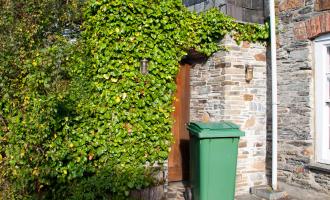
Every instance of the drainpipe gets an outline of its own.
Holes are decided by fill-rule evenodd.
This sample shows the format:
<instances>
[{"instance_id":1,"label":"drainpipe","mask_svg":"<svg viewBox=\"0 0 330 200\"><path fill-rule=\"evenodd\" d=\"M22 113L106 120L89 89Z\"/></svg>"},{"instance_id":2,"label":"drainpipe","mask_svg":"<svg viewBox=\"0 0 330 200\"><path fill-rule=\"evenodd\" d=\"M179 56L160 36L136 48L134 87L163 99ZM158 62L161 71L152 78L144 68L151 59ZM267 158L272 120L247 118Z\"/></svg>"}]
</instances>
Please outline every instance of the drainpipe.
<instances>
[{"instance_id":1,"label":"drainpipe","mask_svg":"<svg viewBox=\"0 0 330 200\"><path fill-rule=\"evenodd\" d=\"M272 77L272 186L273 190L277 190L278 189L277 178L277 146L278 134L277 130L278 128L277 107L277 65L276 60L277 56L276 51L276 31L275 22L276 24L275 15L275 6L274 1L276 0L269 0L270 16L270 21L271 43L271 65L272 71L271 69Z\"/></svg>"}]
</instances>

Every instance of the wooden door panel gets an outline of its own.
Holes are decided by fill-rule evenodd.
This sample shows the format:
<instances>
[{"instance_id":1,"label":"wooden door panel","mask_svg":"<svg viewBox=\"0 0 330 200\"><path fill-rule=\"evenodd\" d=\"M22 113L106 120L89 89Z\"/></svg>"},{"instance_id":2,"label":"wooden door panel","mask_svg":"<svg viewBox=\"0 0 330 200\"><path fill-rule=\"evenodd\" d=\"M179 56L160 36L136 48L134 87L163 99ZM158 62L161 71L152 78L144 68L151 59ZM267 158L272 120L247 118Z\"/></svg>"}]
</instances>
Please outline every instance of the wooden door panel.
<instances>
[{"instance_id":1,"label":"wooden door panel","mask_svg":"<svg viewBox=\"0 0 330 200\"><path fill-rule=\"evenodd\" d=\"M174 122L172 130L174 136L175 142L172 146L171 151L169 158L169 181L176 181L187 180L189 175L189 134L186 128L186 125L189 121L189 106L190 96L189 89L190 91L189 80L190 65L181 65L180 70L177 76L176 81L177 86L176 97L174 104L175 110L172 115Z\"/></svg>"}]
</instances>

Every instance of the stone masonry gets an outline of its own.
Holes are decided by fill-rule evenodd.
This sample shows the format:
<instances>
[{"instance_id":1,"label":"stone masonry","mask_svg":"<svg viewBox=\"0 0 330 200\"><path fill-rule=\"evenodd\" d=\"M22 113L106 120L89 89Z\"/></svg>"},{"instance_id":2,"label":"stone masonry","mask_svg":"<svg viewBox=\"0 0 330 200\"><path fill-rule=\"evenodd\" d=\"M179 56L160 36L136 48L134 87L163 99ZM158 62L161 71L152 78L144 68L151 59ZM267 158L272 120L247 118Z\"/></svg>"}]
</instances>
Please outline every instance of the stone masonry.
<instances>
[{"instance_id":1,"label":"stone masonry","mask_svg":"<svg viewBox=\"0 0 330 200\"><path fill-rule=\"evenodd\" d=\"M237 195L249 192L250 187L267 184L265 164L266 156L266 47L261 44L252 44L245 42L238 46L231 38L227 37L221 43L228 48L228 51L221 51L216 53L212 56L204 63L194 65L191 70L191 84L190 121L217 121L226 120L231 121L241 126L241 130L245 131L246 136L241 138L239 145L239 150L237 172L236 193ZM245 78L245 68L249 65L253 66L254 70L254 77L251 82L247 82Z\"/></svg>"},{"instance_id":2,"label":"stone masonry","mask_svg":"<svg viewBox=\"0 0 330 200\"><path fill-rule=\"evenodd\" d=\"M314 102L313 73L314 69L313 62L313 39L318 36L324 33L330 32L330 0L280 0L278 7L279 24L278 29L278 95L279 143L278 159L279 169L279 180L285 183L307 189L313 189L330 195L330 176L329 172L311 167L315 161L315 149L314 112Z\"/></svg>"}]
</instances>

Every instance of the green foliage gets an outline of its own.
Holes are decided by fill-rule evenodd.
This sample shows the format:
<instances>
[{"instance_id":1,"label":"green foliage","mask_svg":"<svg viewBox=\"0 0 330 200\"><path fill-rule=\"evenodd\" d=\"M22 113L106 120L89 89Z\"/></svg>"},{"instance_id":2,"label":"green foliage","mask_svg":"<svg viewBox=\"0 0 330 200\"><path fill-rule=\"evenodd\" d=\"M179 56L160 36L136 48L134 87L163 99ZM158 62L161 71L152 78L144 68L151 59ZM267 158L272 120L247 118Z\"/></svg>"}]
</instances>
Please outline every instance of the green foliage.
<instances>
[{"instance_id":1,"label":"green foliage","mask_svg":"<svg viewBox=\"0 0 330 200\"><path fill-rule=\"evenodd\" d=\"M0 16L0 179L0 198L17 199L108 199L110 194L123 198L132 190L146 187L152 184L158 184L153 178L156 172L145 166L147 164L161 163L167 158L172 140L171 130L172 126L173 96L176 89L175 78L178 71L178 63L189 49L194 49L209 56L220 48L217 42L229 33L239 42L245 40L253 42L266 40L268 36L268 26L237 23L231 18L213 10L200 15L189 12L179 0L89 0L84 5L78 0L68 1L46 0L31 1L19 0L0 0L1 7ZM149 59L149 75L142 75L139 71L141 59ZM73 42L62 33L68 29L76 33L77 41ZM82 32L78 35L79 27L82 22Z\"/></svg>"},{"instance_id":2,"label":"green foliage","mask_svg":"<svg viewBox=\"0 0 330 200\"><path fill-rule=\"evenodd\" d=\"M237 43L244 41L254 42L258 42L266 41L269 36L269 28L268 24L264 25L254 24L245 24L236 22L232 17L227 16L215 9L209 11L199 15L198 26L195 30L197 33L197 45L196 50L209 56L213 53L219 50L218 41L222 39L226 34L231 35L235 39Z\"/></svg>"}]
</instances>

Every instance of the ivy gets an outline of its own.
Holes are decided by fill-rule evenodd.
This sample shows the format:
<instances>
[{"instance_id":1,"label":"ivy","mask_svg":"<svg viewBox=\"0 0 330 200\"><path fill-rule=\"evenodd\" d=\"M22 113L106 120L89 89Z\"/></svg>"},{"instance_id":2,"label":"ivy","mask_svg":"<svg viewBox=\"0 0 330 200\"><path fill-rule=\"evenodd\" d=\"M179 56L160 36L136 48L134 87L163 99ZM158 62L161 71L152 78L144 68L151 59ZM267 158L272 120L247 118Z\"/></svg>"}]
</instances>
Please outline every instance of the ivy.
<instances>
[{"instance_id":1,"label":"ivy","mask_svg":"<svg viewBox=\"0 0 330 200\"><path fill-rule=\"evenodd\" d=\"M125 199L131 190L143 188L160 183L151 178L158 172L149 167L157 163L161 164L166 160L173 141L171 131L172 127L173 97L176 89L175 78L179 69L178 64L191 48L208 56L222 48L218 43L227 33L237 41L264 42L268 37L268 25L242 24L214 9L200 15L188 11L179 0L90 0L85 2L78 0L67 1L47 0L26 1L22 0L0 0L1 7L0 16L0 189L0 198L19 199L107 199L110 195ZM149 59L149 74L143 76L140 72L140 63L142 59Z\"/></svg>"},{"instance_id":2,"label":"ivy","mask_svg":"<svg viewBox=\"0 0 330 200\"><path fill-rule=\"evenodd\" d=\"M196 41L197 46L196 50L209 56L213 53L221 49L221 48L217 43L227 34L234 38L237 43L244 41L255 42L260 42L267 41L269 34L269 28L268 24L263 25L246 23L240 23L235 21L234 18L227 16L215 9L209 11L199 15L198 26L195 30L198 35Z\"/></svg>"}]
</instances>

